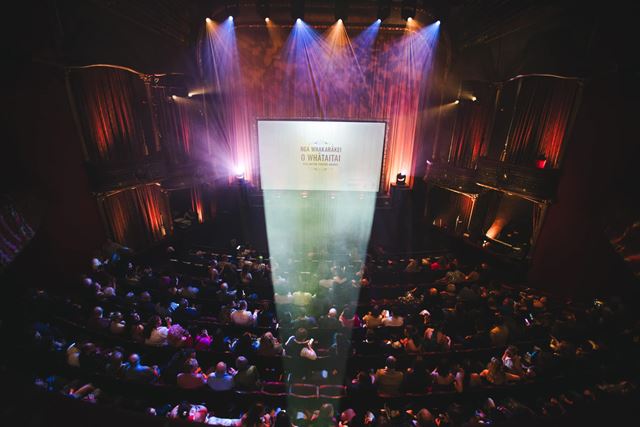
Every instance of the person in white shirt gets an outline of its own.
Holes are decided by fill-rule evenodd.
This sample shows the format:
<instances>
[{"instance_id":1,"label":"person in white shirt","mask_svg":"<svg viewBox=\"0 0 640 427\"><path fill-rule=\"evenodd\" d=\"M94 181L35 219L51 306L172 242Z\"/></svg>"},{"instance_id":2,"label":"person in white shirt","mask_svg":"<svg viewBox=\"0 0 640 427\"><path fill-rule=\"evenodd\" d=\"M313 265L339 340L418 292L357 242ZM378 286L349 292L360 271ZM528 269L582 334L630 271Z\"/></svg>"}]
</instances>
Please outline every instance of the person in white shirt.
<instances>
[{"instance_id":1,"label":"person in white shirt","mask_svg":"<svg viewBox=\"0 0 640 427\"><path fill-rule=\"evenodd\" d=\"M382 326L391 327L396 327L403 326L405 320L401 316L395 315L392 310L383 310Z\"/></svg>"},{"instance_id":2,"label":"person in white shirt","mask_svg":"<svg viewBox=\"0 0 640 427\"><path fill-rule=\"evenodd\" d=\"M292 295L292 301L294 305L302 307L309 305L315 295L310 294L312 293L301 291L295 291Z\"/></svg>"},{"instance_id":3,"label":"person in white shirt","mask_svg":"<svg viewBox=\"0 0 640 427\"><path fill-rule=\"evenodd\" d=\"M293 302L293 297L291 292L283 293L281 294L276 292L275 294L274 292L274 300L277 305L281 305L290 304Z\"/></svg>"},{"instance_id":4,"label":"person in white shirt","mask_svg":"<svg viewBox=\"0 0 640 427\"><path fill-rule=\"evenodd\" d=\"M162 326L162 319L158 316L152 316L147 323L144 333L145 339L145 344L153 346L163 346L167 345L168 330L171 325L171 320L169 317L165 318L167 326Z\"/></svg>"},{"instance_id":5,"label":"person in white shirt","mask_svg":"<svg viewBox=\"0 0 640 427\"><path fill-rule=\"evenodd\" d=\"M247 310L247 301L241 300L238 304L238 308L232 312L230 316L232 321L235 325L242 326L255 326L258 310L256 309L253 313Z\"/></svg>"}]
</instances>

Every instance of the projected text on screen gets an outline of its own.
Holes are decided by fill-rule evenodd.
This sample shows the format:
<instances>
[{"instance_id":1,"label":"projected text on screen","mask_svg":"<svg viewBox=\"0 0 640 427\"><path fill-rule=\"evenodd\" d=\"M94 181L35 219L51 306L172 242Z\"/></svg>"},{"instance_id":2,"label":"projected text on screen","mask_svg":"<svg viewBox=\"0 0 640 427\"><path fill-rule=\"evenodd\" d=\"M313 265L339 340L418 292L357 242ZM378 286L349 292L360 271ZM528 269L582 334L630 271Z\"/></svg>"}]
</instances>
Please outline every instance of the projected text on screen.
<instances>
[{"instance_id":1,"label":"projected text on screen","mask_svg":"<svg viewBox=\"0 0 640 427\"><path fill-rule=\"evenodd\" d=\"M263 190L375 191L379 189L385 137L385 122L305 121L258 120L258 128L261 186Z\"/></svg>"}]
</instances>

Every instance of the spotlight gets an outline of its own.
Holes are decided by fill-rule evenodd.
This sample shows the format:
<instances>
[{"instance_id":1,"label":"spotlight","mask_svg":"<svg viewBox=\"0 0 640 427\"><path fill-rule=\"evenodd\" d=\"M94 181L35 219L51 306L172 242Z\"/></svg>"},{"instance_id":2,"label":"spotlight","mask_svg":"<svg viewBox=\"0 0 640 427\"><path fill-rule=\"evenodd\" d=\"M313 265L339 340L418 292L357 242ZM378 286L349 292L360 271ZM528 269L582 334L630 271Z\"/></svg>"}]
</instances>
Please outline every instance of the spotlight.
<instances>
[{"instance_id":1,"label":"spotlight","mask_svg":"<svg viewBox=\"0 0 640 427\"><path fill-rule=\"evenodd\" d=\"M256 2L256 6L257 12L260 17L265 19L265 22L269 22L270 8L270 1L268 0L260 0Z\"/></svg>"},{"instance_id":2,"label":"spotlight","mask_svg":"<svg viewBox=\"0 0 640 427\"><path fill-rule=\"evenodd\" d=\"M375 22L379 24L382 22L382 21L379 17Z\"/></svg>"},{"instance_id":3,"label":"spotlight","mask_svg":"<svg viewBox=\"0 0 640 427\"><path fill-rule=\"evenodd\" d=\"M396 177L396 185L401 186L407 185L406 184L406 174L402 173L404 172L399 172Z\"/></svg>"},{"instance_id":4,"label":"spotlight","mask_svg":"<svg viewBox=\"0 0 640 427\"><path fill-rule=\"evenodd\" d=\"M458 99L454 101L455 106L456 105L460 103L460 100Z\"/></svg>"},{"instance_id":5,"label":"spotlight","mask_svg":"<svg viewBox=\"0 0 640 427\"><path fill-rule=\"evenodd\" d=\"M475 96L471 96L471 100L474 102L477 101L477 97Z\"/></svg>"},{"instance_id":6,"label":"spotlight","mask_svg":"<svg viewBox=\"0 0 640 427\"><path fill-rule=\"evenodd\" d=\"M237 165L234 169L234 174L237 180L243 180L245 176L245 174L244 167L241 165Z\"/></svg>"},{"instance_id":7,"label":"spotlight","mask_svg":"<svg viewBox=\"0 0 640 427\"><path fill-rule=\"evenodd\" d=\"M179 98L175 95L171 95L171 97L174 101L178 99Z\"/></svg>"},{"instance_id":8,"label":"spotlight","mask_svg":"<svg viewBox=\"0 0 640 427\"><path fill-rule=\"evenodd\" d=\"M340 23L347 20L348 16L349 8L349 2L346 0L335 1L335 16L336 20Z\"/></svg>"},{"instance_id":9,"label":"spotlight","mask_svg":"<svg viewBox=\"0 0 640 427\"><path fill-rule=\"evenodd\" d=\"M205 21L208 25L209 24L213 21L208 17L205 19Z\"/></svg>"},{"instance_id":10,"label":"spotlight","mask_svg":"<svg viewBox=\"0 0 640 427\"><path fill-rule=\"evenodd\" d=\"M229 16L228 19L229 21L233 21L234 20L233 16Z\"/></svg>"},{"instance_id":11,"label":"spotlight","mask_svg":"<svg viewBox=\"0 0 640 427\"><path fill-rule=\"evenodd\" d=\"M401 16L403 20L409 21L409 18L413 19L415 17L416 13L416 5L417 1L415 0L403 0L401 10Z\"/></svg>"},{"instance_id":12,"label":"spotlight","mask_svg":"<svg viewBox=\"0 0 640 427\"><path fill-rule=\"evenodd\" d=\"M304 18L305 2L304 0L293 0L292 3L291 15L293 19L297 22L300 22L297 20L303 20Z\"/></svg>"},{"instance_id":13,"label":"spotlight","mask_svg":"<svg viewBox=\"0 0 640 427\"><path fill-rule=\"evenodd\" d=\"M391 11L391 0L379 0L377 1L378 5L377 17L380 22L381 22L388 18L389 18Z\"/></svg>"},{"instance_id":14,"label":"spotlight","mask_svg":"<svg viewBox=\"0 0 640 427\"><path fill-rule=\"evenodd\" d=\"M264 18L266 19L264 19L266 23L269 23L270 21L271 20L267 17Z\"/></svg>"},{"instance_id":15,"label":"spotlight","mask_svg":"<svg viewBox=\"0 0 640 427\"><path fill-rule=\"evenodd\" d=\"M441 22L440 20L437 20L434 24L438 26L442 23Z\"/></svg>"}]
</instances>

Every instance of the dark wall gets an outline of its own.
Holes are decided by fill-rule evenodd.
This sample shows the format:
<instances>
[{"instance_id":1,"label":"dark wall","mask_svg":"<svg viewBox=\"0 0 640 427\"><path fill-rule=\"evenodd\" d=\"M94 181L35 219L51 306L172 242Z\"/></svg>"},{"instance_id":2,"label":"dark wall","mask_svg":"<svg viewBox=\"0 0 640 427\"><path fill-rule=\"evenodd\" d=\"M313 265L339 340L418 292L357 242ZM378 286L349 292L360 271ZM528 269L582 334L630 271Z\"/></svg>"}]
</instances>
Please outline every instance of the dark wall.
<instances>
[{"instance_id":1,"label":"dark wall","mask_svg":"<svg viewBox=\"0 0 640 427\"><path fill-rule=\"evenodd\" d=\"M5 158L8 164L3 169L4 184L13 186L13 191L32 194L43 203L42 221L33 240L12 265L11 271L18 272L20 278L30 282L46 280L54 274L62 279L70 277L68 272L79 272L88 266L87 255L100 247L105 239L95 199L91 196L83 163L82 149L67 97L63 70L42 64L32 63L25 67L18 78L16 87L20 88L12 103L12 123L15 148L10 157ZM47 283L53 287L57 283Z\"/></svg>"}]
</instances>

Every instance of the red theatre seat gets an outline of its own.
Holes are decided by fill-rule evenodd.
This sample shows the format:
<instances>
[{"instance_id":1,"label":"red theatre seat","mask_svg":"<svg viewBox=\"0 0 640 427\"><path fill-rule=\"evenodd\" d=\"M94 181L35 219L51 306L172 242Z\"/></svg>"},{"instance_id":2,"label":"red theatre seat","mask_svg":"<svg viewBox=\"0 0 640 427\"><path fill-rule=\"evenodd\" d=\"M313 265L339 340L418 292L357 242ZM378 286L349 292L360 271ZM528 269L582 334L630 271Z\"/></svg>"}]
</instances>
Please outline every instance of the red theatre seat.
<instances>
[{"instance_id":1,"label":"red theatre seat","mask_svg":"<svg viewBox=\"0 0 640 427\"><path fill-rule=\"evenodd\" d=\"M318 398L318 389L317 385L300 383L295 383L290 386L290 396L301 399L314 399Z\"/></svg>"},{"instance_id":2,"label":"red theatre seat","mask_svg":"<svg viewBox=\"0 0 640 427\"><path fill-rule=\"evenodd\" d=\"M342 385L321 385L319 388L319 397L323 399L334 400L339 400L346 397L347 387Z\"/></svg>"},{"instance_id":3,"label":"red theatre seat","mask_svg":"<svg viewBox=\"0 0 640 427\"><path fill-rule=\"evenodd\" d=\"M269 396L287 396L287 388L286 383L282 382L265 382L262 386L262 394Z\"/></svg>"}]
</instances>

